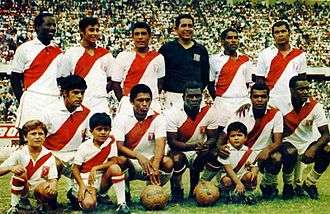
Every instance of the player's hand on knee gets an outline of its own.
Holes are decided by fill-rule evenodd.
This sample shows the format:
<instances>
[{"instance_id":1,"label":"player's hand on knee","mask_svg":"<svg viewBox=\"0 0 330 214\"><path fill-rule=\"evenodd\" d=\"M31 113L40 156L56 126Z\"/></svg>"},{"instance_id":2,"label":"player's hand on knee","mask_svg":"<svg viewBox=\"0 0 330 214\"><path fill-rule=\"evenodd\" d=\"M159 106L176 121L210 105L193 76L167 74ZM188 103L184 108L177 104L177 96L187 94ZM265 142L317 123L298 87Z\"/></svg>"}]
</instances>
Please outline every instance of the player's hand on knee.
<instances>
[{"instance_id":1,"label":"player's hand on knee","mask_svg":"<svg viewBox=\"0 0 330 214\"><path fill-rule=\"evenodd\" d=\"M16 165L12 167L10 171L14 174L19 176L26 172L26 171L25 167L19 164L20 165Z\"/></svg>"},{"instance_id":2,"label":"player's hand on knee","mask_svg":"<svg viewBox=\"0 0 330 214\"><path fill-rule=\"evenodd\" d=\"M94 183L96 179L96 169L94 168L93 167L89 174L88 180L88 184L92 186L93 186Z\"/></svg>"},{"instance_id":3,"label":"player's hand on knee","mask_svg":"<svg viewBox=\"0 0 330 214\"><path fill-rule=\"evenodd\" d=\"M242 183L238 183L235 188L235 192L240 193L244 193L245 191L245 187Z\"/></svg>"},{"instance_id":4,"label":"player's hand on knee","mask_svg":"<svg viewBox=\"0 0 330 214\"><path fill-rule=\"evenodd\" d=\"M143 169L144 171L147 175L148 176L150 176L150 173L152 169L152 166L151 161L144 156L140 154L138 154L137 157L139 163Z\"/></svg>"}]
</instances>

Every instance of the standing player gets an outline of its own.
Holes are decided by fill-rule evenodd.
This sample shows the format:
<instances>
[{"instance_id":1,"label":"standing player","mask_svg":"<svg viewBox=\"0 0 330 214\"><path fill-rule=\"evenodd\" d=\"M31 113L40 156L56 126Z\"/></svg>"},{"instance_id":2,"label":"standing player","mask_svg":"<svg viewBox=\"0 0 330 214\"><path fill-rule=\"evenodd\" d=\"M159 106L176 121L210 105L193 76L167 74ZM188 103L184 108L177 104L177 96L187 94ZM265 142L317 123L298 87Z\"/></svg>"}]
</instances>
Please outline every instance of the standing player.
<instances>
[{"instance_id":1,"label":"standing player","mask_svg":"<svg viewBox=\"0 0 330 214\"><path fill-rule=\"evenodd\" d=\"M89 125L93 138L86 141L80 145L75 155L74 162L72 169L73 176L75 180L75 184L73 190L74 193L77 197L77 201L83 210L91 210L96 208L97 197L97 193L106 197L108 189L112 186L114 186L117 198L118 207L116 212L121 214L130 213L125 201L125 177L116 161L118 154L117 145L116 141L112 135L110 135L111 127L111 118L105 113L96 113L90 118Z\"/></svg>"},{"instance_id":2,"label":"standing player","mask_svg":"<svg viewBox=\"0 0 330 214\"><path fill-rule=\"evenodd\" d=\"M277 21L272 27L272 34L275 40L275 44L263 50L259 55L256 71L255 73L256 77L256 82L266 82L270 90L270 105L276 106L285 100L285 102L290 100L289 80L294 76L304 73L304 69L306 68L306 57L305 53L301 50L297 48L293 48L290 43L290 31L289 24L285 21Z\"/></svg>"},{"instance_id":3,"label":"standing player","mask_svg":"<svg viewBox=\"0 0 330 214\"><path fill-rule=\"evenodd\" d=\"M159 94L162 89L162 83L165 72L165 68L164 57L156 51L149 50L149 43L151 36L151 28L146 22L136 22L132 27L132 36L134 43L134 49L131 51L126 51L119 53L116 59L116 63L112 77L112 85L117 99L121 101L119 108L119 111L125 110L130 103L128 98L131 88L137 84L146 84L152 91L153 98L151 108L159 113L161 109L159 101Z\"/></svg>"},{"instance_id":4,"label":"standing player","mask_svg":"<svg viewBox=\"0 0 330 214\"><path fill-rule=\"evenodd\" d=\"M180 107L174 106L166 112L167 126L167 138L170 149L170 154L174 162L174 171L171 180L172 202L182 202L184 198L182 180L182 175L188 166L190 169L190 193L189 197L193 197L193 191L199 180L199 175L210 155L210 151L216 146L217 132L219 124L218 115L213 107L205 106L201 106L202 98L202 89L200 84L196 82L187 82L184 86L184 92L183 96L184 104Z\"/></svg>"},{"instance_id":5,"label":"standing player","mask_svg":"<svg viewBox=\"0 0 330 214\"><path fill-rule=\"evenodd\" d=\"M150 109L150 106L152 98L152 93L150 88L143 84L138 84L131 89L130 94L130 100L132 105L127 113L118 114L115 119L114 126L114 135L117 141L118 149L121 155L125 156L123 165L129 166L129 180L133 180L137 179L141 180L145 180L154 185L163 185L171 178L173 167L173 162L169 157L165 156L166 134L166 122L162 115L159 114ZM130 200L128 196L126 200Z\"/></svg>"},{"instance_id":6,"label":"standing player","mask_svg":"<svg viewBox=\"0 0 330 214\"><path fill-rule=\"evenodd\" d=\"M60 67L63 76L74 74L84 78L87 84L88 88L86 91L83 104L90 108L92 112L105 112L109 114L109 110L107 96L107 86L110 87L109 85L111 81L111 68L114 63L114 59L111 53L107 49L97 46L97 42L100 38L99 25L97 18L93 17L84 17L79 23L79 27L81 38L80 45L68 49L64 55Z\"/></svg>"},{"instance_id":7,"label":"standing player","mask_svg":"<svg viewBox=\"0 0 330 214\"><path fill-rule=\"evenodd\" d=\"M57 171L55 158L50 151L43 146L47 133L47 128L43 123L37 120L32 120L25 123L22 128L22 133L27 144L20 149L11 154L9 158L0 165L0 176L4 175L12 171L13 175L11 182L11 209L6 213L18 213L19 209L24 207L26 208L31 207L28 198L28 196L34 195L40 205L38 212L39 211L45 211L45 202L52 209L57 209L57 204L56 200L57 194L57 179L58 175Z\"/></svg>"},{"instance_id":8,"label":"standing player","mask_svg":"<svg viewBox=\"0 0 330 214\"><path fill-rule=\"evenodd\" d=\"M215 100L215 106L218 110L219 114L222 109L223 109L228 113L232 115L236 109L237 109L243 104L249 101L248 94L248 84L252 82L252 78L251 69L252 65L250 61L249 62L249 57L238 52L237 50L239 46L239 38L237 30L232 28L228 28L221 33L221 43L224 48L224 53L217 54L210 57L210 81L211 81L209 89L211 95Z\"/></svg>"},{"instance_id":9,"label":"standing player","mask_svg":"<svg viewBox=\"0 0 330 214\"><path fill-rule=\"evenodd\" d=\"M52 103L58 99L59 91L56 80L59 74L57 68L60 56L62 52L61 49L51 42L56 30L56 25L54 16L49 13L41 13L34 19L34 25L37 36L36 38L21 45L17 49L12 64L11 82L14 93L17 99L20 103L17 114L16 126L21 127L26 121L38 118L38 115Z\"/></svg>"},{"instance_id":10,"label":"standing player","mask_svg":"<svg viewBox=\"0 0 330 214\"><path fill-rule=\"evenodd\" d=\"M209 58L208 53L205 47L194 40L192 38L194 30L194 18L189 14L180 14L175 21L175 31L178 37L176 40L168 42L161 47L159 51L165 58L165 68L164 91L166 91L166 107L168 108L174 105L181 107L183 103L182 96L184 90L183 86L188 81L196 81L202 84L203 90L209 83Z\"/></svg>"},{"instance_id":11,"label":"standing player","mask_svg":"<svg viewBox=\"0 0 330 214\"><path fill-rule=\"evenodd\" d=\"M299 175L296 181L301 181L296 183L296 193L301 193L301 189L305 190L311 199L319 199L319 194L317 190L316 183L329 166L330 147L329 143L330 139L328 124L322 105L309 96L309 82L303 77L296 76L290 79L289 85L291 92L291 101L285 102L280 106L280 110L284 113L284 118L285 132L287 136L283 141L292 144L298 152L299 156L299 160L306 164L314 163L313 167L308 174L304 182L302 183ZM313 130L313 126L316 126L321 136L317 139L314 138L315 134ZM293 173L291 173L291 177L287 178L286 185L293 185ZM295 162L292 162L292 172L295 165Z\"/></svg>"}]
</instances>

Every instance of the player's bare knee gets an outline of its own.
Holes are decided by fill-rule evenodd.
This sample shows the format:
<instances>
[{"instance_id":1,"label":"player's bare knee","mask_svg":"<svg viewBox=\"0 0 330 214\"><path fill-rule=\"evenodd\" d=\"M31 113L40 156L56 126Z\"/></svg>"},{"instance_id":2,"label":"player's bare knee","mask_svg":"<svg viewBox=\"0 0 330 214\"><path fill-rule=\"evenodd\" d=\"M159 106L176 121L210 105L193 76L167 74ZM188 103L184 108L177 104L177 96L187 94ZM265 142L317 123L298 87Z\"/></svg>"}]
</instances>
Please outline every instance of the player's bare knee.
<instances>
[{"instance_id":1,"label":"player's bare knee","mask_svg":"<svg viewBox=\"0 0 330 214\"><path fill-rule=\"evenodd\" d=\"M276 152L272 154L271 155L270 157L273 164L280 163L281 163L282 159L282 154L280 152Z\"/></svg>"},{"instance_id":2,"label":"player's bare knee","mask_svg":"<svg viewBox=\"0 0 330 214\"><path fill-rule=\"evenodd\" d=\"M106 174L110 176L109 177L113 176L117 176L122 174L122 171L119 165L117 164L111 164L113 165L109 166L106 173L108 173Z\"/></svg>"},{"instance_id":3,"label":"player's bare knee","mask_svg":"<svg viewBox=\"0 0 330 214\"><path fill-rule=\"evenodd\" d=\"M164 172L171 172L173 170L174 164L172 159L166 156L162 159L162 165L161 163L162 169Z\"/></svg>"},{"instance_id":4,"label":"player's bare knee","mask_svg":"<svg viewBox=\"0 0 330 214\"><path fill-rule=\"evenodd\" d=\"M226 176L224 176L221 180L223 186L226 187L231 187L233 184L232 179L230 177Z\"/></svg>"}]
</instances>

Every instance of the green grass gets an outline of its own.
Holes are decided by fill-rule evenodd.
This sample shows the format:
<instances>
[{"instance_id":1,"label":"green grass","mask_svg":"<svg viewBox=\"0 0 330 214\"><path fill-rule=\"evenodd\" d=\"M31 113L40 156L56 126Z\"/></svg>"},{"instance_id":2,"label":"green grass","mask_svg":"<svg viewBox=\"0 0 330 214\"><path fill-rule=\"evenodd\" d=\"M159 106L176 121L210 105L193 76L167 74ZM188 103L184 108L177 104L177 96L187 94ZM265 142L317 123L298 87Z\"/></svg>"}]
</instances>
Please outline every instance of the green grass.
<instances>
[{"instance_id":1,"label":"green grass","mask_svg":"<svg viewBox=\"0 0 330 214\"><path fill-rule=\"evenodd\" d=\"M214 207L197 207L195 203L191 201L186 201L183 206L169 204L164 211L159 211L159 213L178 213L182 214L187 213L209 214L214 213L257 213L261 214L265 213L269 214L274 213L278 214L293 213L316 213L320 214L325 213L330 213L330 173L329 169L321 178L318 184L318 188L321 198L321 199L317 201L306 198L285 201L278 199L271 201L264 201L260 200L257 205L252 206L242 205L234 205L232 204L228 205L218 202ZM10 200L10 187L9 185L10 175L5 176L0 178L0 182L1 186L0 191L0 213L4 213L9 208ZM146 211L139 202L139 197L140 193L144 187L144 182L138 181L131 182L131 193L133 197L133 205L130 210L134 213L153 213ZM59 185L59 202L67 208L68 202L66 198L67 179L61 178ZM115 206L108 207L100 207L96 213L114 213ZM187 172L184 177L185 191L185 196L187 196L189 189ZM62 210L57 213L81 213L79 212L73 212L69 210ZM113 190L110 190L110 196L115 202L115 196ZM164 188L169 192L169 183ZM279 188L281 193L282 186L280 182Z\"/></svg>"}]
</instances>

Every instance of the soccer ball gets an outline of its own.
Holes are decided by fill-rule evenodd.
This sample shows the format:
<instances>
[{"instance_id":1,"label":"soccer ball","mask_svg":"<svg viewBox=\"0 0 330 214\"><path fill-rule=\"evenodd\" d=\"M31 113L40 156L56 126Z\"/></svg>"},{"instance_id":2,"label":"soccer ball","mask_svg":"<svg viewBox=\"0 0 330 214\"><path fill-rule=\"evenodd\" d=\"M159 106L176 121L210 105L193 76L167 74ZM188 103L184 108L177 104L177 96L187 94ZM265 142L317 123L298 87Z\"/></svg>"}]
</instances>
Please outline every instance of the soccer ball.
<instances>
[{"instance_id":1,"label":"soccer ball","mask_svg":"<svg viewBox=\"0 0 330 214\"><path fill-rule=\"evenodd\" d=\"M216 203L220 196L220 193L218 187L215 186L212 182L208 181L201 181L195 188L194 192L197 203L200 206L210 206Z\"/></svg>"},{"instance_id":2,"label":"soccer ball","mask_svg":"<svg viewBox=\"0 0 330 214\"><path fill-rule=\"evenodd\" d=\"M151 210L160 210L165 208L167 204L169 199L169 195L162 189L162 187L155 185L148 185L142 192L140 196L140 200L142 204L146 209Z\"/></svg>"}]
</instances>

